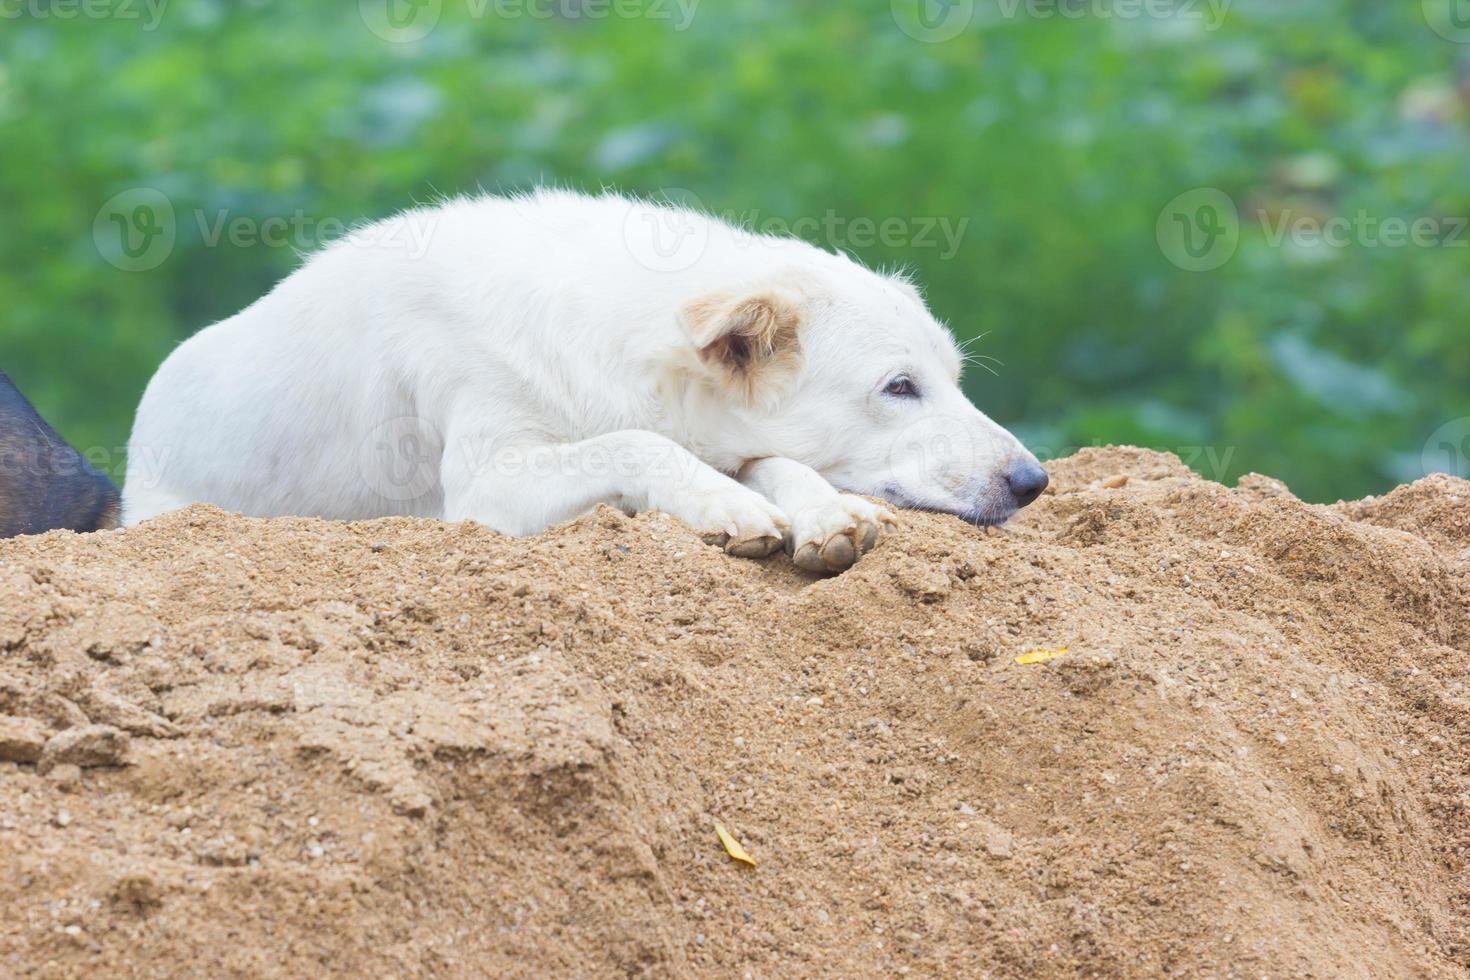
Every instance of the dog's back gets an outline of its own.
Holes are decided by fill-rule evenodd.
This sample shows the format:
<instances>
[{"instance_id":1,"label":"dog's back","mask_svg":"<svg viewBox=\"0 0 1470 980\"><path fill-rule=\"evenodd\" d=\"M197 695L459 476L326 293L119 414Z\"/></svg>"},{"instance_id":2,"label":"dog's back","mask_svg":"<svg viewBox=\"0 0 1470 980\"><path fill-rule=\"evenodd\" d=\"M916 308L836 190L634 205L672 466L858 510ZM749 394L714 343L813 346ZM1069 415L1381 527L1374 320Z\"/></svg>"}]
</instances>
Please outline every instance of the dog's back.
<instances>
[{"instance_id":1,"label":"dog's back","mask_svg":"<svg viewBox=\"0 0 1470 980\"><path fill-rule=\"evenodd\" d=\"M4 373L0 371L0 538L59 529L88 531L117 527L119 494L112 482L70 446L45 422Z\"/></svg>"}]
</instances>

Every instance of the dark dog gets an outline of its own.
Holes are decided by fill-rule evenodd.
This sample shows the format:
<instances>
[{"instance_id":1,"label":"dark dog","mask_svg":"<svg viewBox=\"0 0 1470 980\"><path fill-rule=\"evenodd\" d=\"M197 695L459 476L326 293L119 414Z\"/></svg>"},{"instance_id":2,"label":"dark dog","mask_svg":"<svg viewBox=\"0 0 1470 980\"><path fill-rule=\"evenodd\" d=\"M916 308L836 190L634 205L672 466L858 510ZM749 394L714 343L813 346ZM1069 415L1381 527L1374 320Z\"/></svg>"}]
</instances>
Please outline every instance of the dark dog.
<instances>
[{"instance_id":1,"label":"dark dog","mask_svg":"<svg viewBox=\"0 0 1470 980\"><path fill-rule=\"evenodd\" d=\"M59 529L91 531L118 527L120 494L113 483L59 436L34 409L4 373L0 371L0 538Z\"/></svg>"}]
</instances>

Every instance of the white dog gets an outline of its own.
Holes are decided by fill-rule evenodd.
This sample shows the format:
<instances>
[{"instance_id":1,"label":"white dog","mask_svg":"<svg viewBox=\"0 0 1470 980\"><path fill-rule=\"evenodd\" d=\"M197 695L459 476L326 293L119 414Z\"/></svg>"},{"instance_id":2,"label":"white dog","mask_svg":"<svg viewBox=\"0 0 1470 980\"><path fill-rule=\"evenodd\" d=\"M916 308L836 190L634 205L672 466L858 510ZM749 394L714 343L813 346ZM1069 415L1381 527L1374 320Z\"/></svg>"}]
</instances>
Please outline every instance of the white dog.
<instances>
[{"instance_id":1,"label":"white dog","mask_svg":"<svg viewBox=\"0 0 1470 980\"><path fill-rule=\"evenodd\" d=\"M294 515L347 519L402 515L477 521L510 535L531 535L599 504L669 513L737 556L764 556L783 544L803 569L840 571L867 551L893 515L857 493L986 525L1002 522L1042 493L1047 475L1018 441L971 405L959 389L961 354L911 285L797 240L755 235L692 211L620 197L542 190L521 197L464 199L404 213L356 232L321 251L259 302L179 345L146 388L130 444L123 519L129 525L198 501L257 516Z\"/></svg>"}]
</instances>

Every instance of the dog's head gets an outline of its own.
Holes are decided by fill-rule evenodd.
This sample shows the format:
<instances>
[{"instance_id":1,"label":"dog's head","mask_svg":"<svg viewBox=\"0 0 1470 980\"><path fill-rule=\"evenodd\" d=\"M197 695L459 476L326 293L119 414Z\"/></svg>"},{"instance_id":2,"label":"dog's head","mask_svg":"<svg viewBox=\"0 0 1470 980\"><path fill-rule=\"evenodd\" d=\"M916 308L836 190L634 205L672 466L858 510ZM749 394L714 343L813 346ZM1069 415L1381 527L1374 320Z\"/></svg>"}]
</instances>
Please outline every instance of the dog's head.
<instances>
[{"instance_id":1,"label":"dog's head","mask_svg":"<svg viewBox=\"0 0 1470 980\"><path fill-rule=\"evenodd\" d=\"M1036 499L1047 486L1047 473L1015 437L975 408L958 385L963 359L948 331L932 316L917 291L902 279L881 276L834 255L824 268L785 271L752 286L717 291L695 299L683 308L683 324L698 354L699 370L723 411L694 425L696 439L727 465L762 456L784 456L810 465L839 489L884 498L900 506L954 514L979 525L999 524Z\"/></svg>"}]
</instances>

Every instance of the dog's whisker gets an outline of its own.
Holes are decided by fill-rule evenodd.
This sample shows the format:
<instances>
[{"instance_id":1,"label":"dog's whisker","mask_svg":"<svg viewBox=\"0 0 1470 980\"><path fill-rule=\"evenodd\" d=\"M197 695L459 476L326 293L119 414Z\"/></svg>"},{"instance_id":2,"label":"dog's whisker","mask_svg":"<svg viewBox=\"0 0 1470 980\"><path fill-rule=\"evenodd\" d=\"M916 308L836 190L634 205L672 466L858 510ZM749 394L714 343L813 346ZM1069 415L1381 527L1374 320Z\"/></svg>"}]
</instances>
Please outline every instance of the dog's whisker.
<instances>
[{"instance_id":1,"label":"dog's whisker","mask_svg":"<svg viewBox=\"0 0 1470 980\"><path fill-rule=\"evenodd\" d=\"M962 362L968 365L976 365L990 373L994 376L999 377L999 373L991 364L1005 367L1004 363L998 359L988 355L965 352L962 356Z\"/></svg>"}]
</instances>

